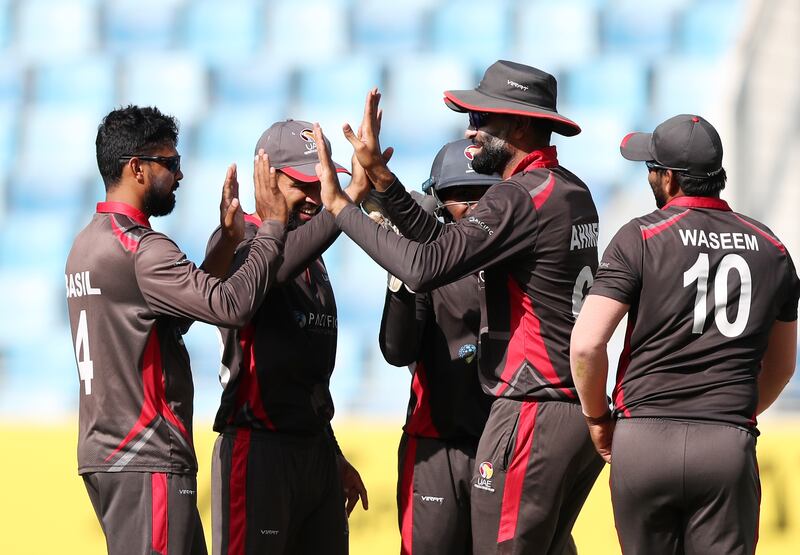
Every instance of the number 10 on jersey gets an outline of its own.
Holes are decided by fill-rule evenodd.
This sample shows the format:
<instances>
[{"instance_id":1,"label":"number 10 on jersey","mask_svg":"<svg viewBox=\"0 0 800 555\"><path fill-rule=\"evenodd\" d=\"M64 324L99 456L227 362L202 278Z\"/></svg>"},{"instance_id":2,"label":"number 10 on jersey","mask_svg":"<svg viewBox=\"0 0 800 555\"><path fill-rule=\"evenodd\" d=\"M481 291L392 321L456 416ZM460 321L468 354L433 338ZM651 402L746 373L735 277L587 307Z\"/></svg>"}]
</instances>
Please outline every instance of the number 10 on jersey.
<instances>
[{"instance_id":1,"label":"number 10 on jersey","mask_svg":"<svg viewBox=\"0 0 800 555\"><path fill-rule=\"evenodd\" d=\"M84 384L85 395L90 395L92 391L91 384L93 377L93 363L90 355L88 330L86 310L81 310L78 323L75 339L75 353L78 366L79 377Z\"/></svg>"},{"instance_id":2,"label":"number 10 on jersey","mask_svg":"<svg viewBox=\"0 0 800 555\"><path fill-rule=\"evenodd\" d=\"M752 284L750 269L745 259L737 254L728 254L721 259L714 278L714 316L717 327L724 336L731 338L739 336L744 330L748 322L751 304ZM697 290L695 299L692 334L703 334L707 313L708 282L710 265L708 253L700 253L694 265L683 274L683 283L684 289L697 281ZM728 300L728 276L733 269L739 274L740 288L738 299L738 308L736 316L732 322L728 320L727 312Z\"/></svg>"}]
</instances>

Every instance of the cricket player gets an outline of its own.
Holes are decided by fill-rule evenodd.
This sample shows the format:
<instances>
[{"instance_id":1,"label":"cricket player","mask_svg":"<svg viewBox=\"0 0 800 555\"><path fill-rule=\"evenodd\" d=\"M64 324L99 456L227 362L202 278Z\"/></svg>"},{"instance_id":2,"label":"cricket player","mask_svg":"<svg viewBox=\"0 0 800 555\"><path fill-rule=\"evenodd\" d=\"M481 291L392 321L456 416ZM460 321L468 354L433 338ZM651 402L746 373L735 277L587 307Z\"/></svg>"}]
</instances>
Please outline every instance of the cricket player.
<instances>
[{"instance_id":1,"label":"cricket player","mask_svg":"<svg viewBox=\"0 0 800 555\"><path fill-rule=\"evenodd\" d=\"M104 533L109 554L205 554L206 548L197 507L196 460L192 436L193 388L188 355L180 335L186 319L226 326L240 326L249 319L264 297L280 266L288 214L284 197L274 182L269 182L269 160L260 156L255 163L256 209L262 219L245 261L223 282L194 266L168 237L151 229L149 218L169 214L176 203L175 192L182 177L177 149L177 121L156 108L132 106L111 111L99 126L96 140L97 162L107 193L89 224L77 235L66 263L66 296L80 382L78 452L78 468ZM234 169L230 167L223 191L221 219L226 230L232 229L243 215L229 182Z\"/></svg>"},{"instance_id":2,"label":"cricket player","mask_svg":"<svg viewBox=\"0 0 800 555\"><path fill-rule=\"evenodd\" d=\"M773 403L794 372L797 340L797 309L800 283L786 247L764 224L734 211L719 195L726 182L721 139L713 126L700 115L678 115L660 124L653 133L631 133L623 139L620 149L626 159L645 162L658 209L629 222L619 230L604 253L597 276L573 331L571 353L573 375L595 446L606 461L611 463L611 492L617 531L624 554L654 555L690 553L752 555L758 536L760 488L756 455L756 417ZM606 344L617 325L627 313L628 319L624 350L619 362L613 396L613 413L609 411L605 390L608 366Z\"/></svg>"},{"instance_id":3,"label":"cricket player","mask_svg":"<svg viewBox=\"0 0 800 555\"><path fill-rule=\"evenodd\" d=\"M219 434L212 458L212 551L216 554L347 554L348 546L347 517L360 499L365 510L368 506L367 491L357 471L345 459L334 437L330 422L335 411L328 386L335 362L338 323L334 294L322 255L340 233L331 214L321 210L320 185L314 169L319 157L311 123L287 119L272 125L260 137L254 150L266 152L275 171L275 180L287 199L290 213L284 260L273 286L250 321L238 329L220 328L223 346L221 383L224 388L214 427ZM219 265L233 271L246 260L261 223L258 215L247 215L243 242ZM359 204L370 188L365 176L358 168L347 190ZM226 253L219 245L223 232L219 228L209 240L209 252ZM347 172L336 164L335 172Z\"/></svg>"},{"instance_id":4,"label":"cricket player","mask_svg":"<svg viewBox=\"0 0 800 555\"><path fill-rule=\"evenodd\" d=\"M482 284L480 273L475 273L426 293L414 293L397 280L390 278L380 330L380 347L387 361L396 366L409 365L412 370L411 394L398 455L398 517L401 535L401 553L418 555L471 554L470 491L477 446L489 412L491 398L482 391L478 378L477 361L477 344L480 321L480 291ZM445 144L434 160L429 178L424 187L439 202L436 210L447 222L454 223L467 215L490 186L502 180L499 175L481 175L472 169L471 163L476 147L467 139ZM371 195L383 204L390 201L377 191Z\"/></svg>"},{"instance_id":5,"label":"cricket player","mask_svg":"<svg viewBox=\"0 0 800 555\"><path fill-rule=\"evenodd\" d=\"M579 126L556 111L556 80L541 69L501 60L488 68L476 90L445 92L445 103L454 110L468 113L470 125L466 135L477 147L471 166L480 173L499 172L505 180L491 187L467 217L448 227L420 214L415 226L420 243L375 227L338 188L329 159L321 150L322 197L326 208L336 216L337 225L377 262L416 291L428 291L484 268L485 294L479 342L479 372L484 391L496 397L478 447L472 483L472 524L474 553L562 553L569 543L572 526L603 464L588 435L569 368L569 336L597 266L597 213L588 187L561 165L550 139L552 131L569 136L580 133ZM344 131L372 182L379 191L402 186L381 159L378 137L369 121L380 97L375 90L368 96L360 140L348 126Z\"/></svg>"}]
</instances>

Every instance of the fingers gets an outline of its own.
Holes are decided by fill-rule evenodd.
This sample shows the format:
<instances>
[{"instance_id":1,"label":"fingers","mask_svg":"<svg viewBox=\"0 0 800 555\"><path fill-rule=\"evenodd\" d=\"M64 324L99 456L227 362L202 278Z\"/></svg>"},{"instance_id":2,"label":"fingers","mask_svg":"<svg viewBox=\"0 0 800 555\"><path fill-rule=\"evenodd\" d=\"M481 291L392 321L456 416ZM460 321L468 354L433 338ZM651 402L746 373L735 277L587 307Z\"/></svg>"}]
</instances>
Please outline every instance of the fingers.
<instances>
[{"instance_id":1,"label":"fingers","mask_svg":"<svg viewBox=\"0 0 800 555\"><path fill-rule=\"evenodd\" d=\"M320 125L315 122L313 130L318 154L319 162L321 167L322 175L317 177L329 177L335 173L335 168L332 161L328 147L324 139L324 135Z\"/></svg>"},{"instance_id":2,"label":"fingers","mask_svg":"<svg viewBox=\"0 0 800 555\"><path fill-rule=\"evenodd\" d=\"M354 149L358 149L361 144L361 127L359 127L359 135L355 134L351 126L346 122L342 127L343 133L345 137Z\"/></svg>"},{"instance_id":3,"label":"fingers","mask_svg":"<svg viewBox=\"0 0 800 555\"><path fill-rule=\"evenodd\" d=\"M350 516L357 503L359 497L358 493L350 490L345 492L346 500L346 512L348 517Z\"/></svg>"},{"instance_id":4,"label":"fingers","mask_svg":"<svg viewBox=\"0 0 800 555\"><path fill-rule=\"evenodd\" d=\"M224 218L224 226L227 228L232 227L238 210L240 205L238 199L234 198L230 203L226 211Z\"/></svg>"},{"instance_id":5,"label":"fingers","mask_svg":"<svg viewBox=\"0 0 800 555\"><path fill-rule=\"evenodd\" d=\"M382 152L382 157L385 163L388 163L392 157L394 152L394 148L392 147L388 147Z\"/></svg>"}]
</instances>

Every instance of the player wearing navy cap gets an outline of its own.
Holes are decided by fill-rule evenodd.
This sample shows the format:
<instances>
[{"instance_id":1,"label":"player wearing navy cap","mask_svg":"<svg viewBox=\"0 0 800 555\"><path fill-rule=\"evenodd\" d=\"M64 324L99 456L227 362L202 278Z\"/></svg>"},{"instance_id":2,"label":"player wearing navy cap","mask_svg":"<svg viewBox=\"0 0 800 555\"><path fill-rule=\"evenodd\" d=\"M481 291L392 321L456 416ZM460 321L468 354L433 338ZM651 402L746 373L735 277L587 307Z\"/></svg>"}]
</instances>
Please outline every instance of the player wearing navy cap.
<instances>
[{"instance_id":1,"label":"player wearing navy cap","mask_svg":"<svg viewBox=\"0 0 800 555\"><path fill-rule=\"evenodd\" d=\"M411 395L398 455L398 517L401 535L401 554L472 554L469 493L477 445L488 415L491 399L481 390L477 368L477 342L480 320L479 290L482 286L480 273L475 273L426 293L414 293L397 280L390 278L380 330L380 347L387 361L396 366L410 365L412 373ZM472 169L471 162L476 147L467 139L446 144L434 159L430 176L422 188L437 200L436 211L448 222L453 223L468 215L488 188L501 180L500 175L480 175ZM394 202L385 193L375 192L371 195L383 205Z\"/></svg>"},{"instance_id":2,"label":"player wearing navy cap","mask_svg":"<svg viewBox=\"0 0 800 555\"><path fill-rule=\"evenodd\" d=\"M551 132L575 136L581 129L556 111L556 78L538 69L502 60L489 67L476 90L445 92L447 105L469 114L470 127L465 135L478 147L471 166L480 173L499 172L505 180L491 187L467 217L448 227L420 214L400 236L378 229L347 200L332 177L332 169L321 149L323 200L341 229L381 265L417 291L428 291L484 268L485 292L479 339L479 371L483 390L496 397L478 447L471 494L474 553L562 553L569 545L571 528L603 464L590 441L569 369L569 336L597 266L597 213L588 187L558 162L556 147L550 145ZM380 191L401 186L381 158L377 133L369 121L380 97L374 90L368 97L361 141L347 128L346 133L370 179Z\"/></svg>"},{"instance_id":3,"label":"player wearing navy cap","mask_svg":"<svg viewBox=\"0 0 800 555\"><path fill-rule=\"evenodd\" d=\"M647 162L648 180L659 209L623 225L605 251L595 281L576 324L571 343L572 372L595 446L611 467L611 488L615 522L624 554L716 553L752 555L757 539L760 490L756 454L756 416L772 404L795 370L797 335L797 308L800 283L786 247L760 222L733 211L719 196L726 183L721 139L711 123L696 115L679 115L665 121L651 133L631 133L623 139L620 149L624 158ZM626 312L628 320L624 351L619 362L613 396L613 413L609 411L605 390L608 364L605 345Z\"/></svg>"}]
</instances>

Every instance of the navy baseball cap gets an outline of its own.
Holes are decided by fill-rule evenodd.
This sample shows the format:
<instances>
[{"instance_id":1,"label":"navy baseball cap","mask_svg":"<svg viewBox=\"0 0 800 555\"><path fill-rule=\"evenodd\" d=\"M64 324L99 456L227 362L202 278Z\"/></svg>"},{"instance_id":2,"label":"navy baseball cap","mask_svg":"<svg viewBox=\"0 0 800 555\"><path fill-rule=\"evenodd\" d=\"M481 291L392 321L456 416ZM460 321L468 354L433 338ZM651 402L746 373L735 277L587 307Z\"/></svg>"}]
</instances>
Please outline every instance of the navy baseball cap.
<instances>
[{"instance_id":1,"label":"navy baseball cap","mask_svg":"<svg viewBox=\"0 0 800 555\"><path fill-rule=\"evenodd\" d=\"M272 124L261 136L258 140L255 149L255 155L262 148L269 157L271 166L295 179L304 182L314 182L319 180L314 169L319 160L313 133L313 126L310 122L288 119ZM342 166L334 162L337 173L350 173ZM332 155L330 141L325 138L328 150Z\"/></svg>"},{"instance_id":2,"label":"navy baseball cap","mask_svg":"<svg viewBox=\"0 0 800 555\"><path fill-rule=\"evenodd\" d=\"M554 76L537 68L505 60L499 60L489 67L477 87L470 90L449 90L444 92L444 101L450 109L460 112L482 112L515 115L547 120L551 122L554 132L567 136L577 135L581 130L578 124L558 113L556 108L557 92L557 83Z\"/></svg>"},{"instance_id":3,"label":"navy baseball cap","mask_svg":"<svg viewBox=\"0 0 800 555\"><path fill-rule=\"evenodd\" d=\"M427 192L432 188L437 192L450 187L473 186L490 186L503 180L499 174L486 175L475 172L471 164L475 151L479 148L468 139L461 139L444 145L437 154L433 162L429 179L424 182L422 186L423 191Z\"/></svg>"},{"instance_id":4,"label":"navy baseball cap","mask_svg":"<svg viewBox=\"0 0 800 555\"><path fill-rule=\"evenodd\" d=\"M653 161L667 169L684 173L693 177L705 178L717 175L722 169L723 148L721 140L715 128L705 119L697 115L683 114L668 119L657 126L652 133L630 133L624 137L620 145L620 152L624 158L634 161Z\"/></svg>"}]
</instances>

